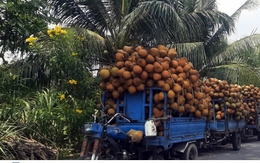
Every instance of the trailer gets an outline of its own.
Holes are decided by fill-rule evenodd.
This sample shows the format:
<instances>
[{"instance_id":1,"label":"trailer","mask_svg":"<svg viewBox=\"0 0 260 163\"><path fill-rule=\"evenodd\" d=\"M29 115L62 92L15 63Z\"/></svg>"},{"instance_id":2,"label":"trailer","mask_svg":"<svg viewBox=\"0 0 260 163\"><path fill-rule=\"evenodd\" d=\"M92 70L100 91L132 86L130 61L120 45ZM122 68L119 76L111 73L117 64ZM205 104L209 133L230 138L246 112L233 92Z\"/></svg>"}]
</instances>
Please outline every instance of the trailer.
<instances>
[{"instance_id":1,"label":"trailer","mask_svg":"<svg viewBox=\"0 0 260 163\"><path fill-rule=\"evenodd\" d=\"M233 147L234 150L240 150L241 146L241 135L246 125L246 120L244 119L240 120L236 120L232 117L234 116L229 115L227 111L227 107L225 101L222 99L216 99L212 100L212 102L214 111L215 109L214 105L217 104L222 104L225 106L224 109L225 115L224 119L218 120L217 121L215 114L215 110L214 113L213 118L207 123L207 127L209 132L208 138L207 138L206 142L210 142L205 144L207 146L211 146L213 145L218 146L222 146L228 144L226 143L231 143Z\"/></svg>"},{"instance_id":2,"label":"trailer","mask_svg":"<svg viewBox=\"0 0 260 163\"><path fill-rule=\"evenodd\" d=\"M105 114L101 115L102 122L98 124L97 115L94 115L94 122L87 122L84 127L85 137L79 159L90 159L94 160L99 159L118 159L116 160L129 159L143 160L150 159L175 159L177 158L187 160L197 159L198 155L198 150L202 148L207 148L225 145L228 143L232 143L234 150L239 150L241 146L241 133L245 126L245 120L236 121L229 116L226 111L227 107L225 105L225 118L222 120L218 120L214 118L210 119L208 117L198 118L194 116L190 113L185 115L177 114L167 108L167 94L160 88L146 88L146 90L132 94L125 92L124 95L123 100L117 100L116 114L111 117ZM163 104L164 115L159 118L152 117L153 109L153 96L157 91L164 92L164 106ZM132 130L138 131L143 134L140 141L134 141L132 136L128 134ZM159 123L163 126L163 131L160 135L156 131ZM219 103L226 103L221 99L212 100L212 104ZM104 101L107 93L104 93L102 99ZM103 106L101 110L105 109Z\"/></svg>"},{"instance_id":3,"label":"trailer","mask_svg":"<svg viewBox=\"0 0 260 163\"><path fill-rule=\"evenodd\" d=\"M244 140L251 137L257 136L257 140L260 141L260 109L259 102L255 99L244 99L244 102L253 102L254 104L255 111L254 114L255 118L254 116L254 124L251 124L247 123L245 129L244 129L242 137Z\"/></svg>"}]
</instances>

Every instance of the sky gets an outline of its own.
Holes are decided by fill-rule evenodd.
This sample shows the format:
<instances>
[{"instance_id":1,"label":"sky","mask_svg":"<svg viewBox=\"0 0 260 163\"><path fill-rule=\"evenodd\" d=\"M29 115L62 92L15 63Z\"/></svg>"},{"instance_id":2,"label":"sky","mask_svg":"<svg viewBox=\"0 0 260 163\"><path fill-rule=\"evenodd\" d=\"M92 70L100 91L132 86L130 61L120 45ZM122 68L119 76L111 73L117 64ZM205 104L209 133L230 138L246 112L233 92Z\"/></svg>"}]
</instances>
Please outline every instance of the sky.
<instances>
[{"instance_id":1,"label":"sky","mask_svg":"<svg viewBox=\"0 0 260 163\"><path fill-rule=\"evenodd\" d=\"M235 26L236 28L235 33L231 34L228 38L228 42L232 42L240 39L244 37L249 36L254 30L256 34L257 33L260 33L260 6L253 10L246 10L242 11L239 18L236 22ZM217 1L218 9L223 12L224 12L229 15L232 15L234 11L235 11L247 0L215 0ZM255 0L258 1L260 2L260 0Z\"/></svg>"}]
</instances>

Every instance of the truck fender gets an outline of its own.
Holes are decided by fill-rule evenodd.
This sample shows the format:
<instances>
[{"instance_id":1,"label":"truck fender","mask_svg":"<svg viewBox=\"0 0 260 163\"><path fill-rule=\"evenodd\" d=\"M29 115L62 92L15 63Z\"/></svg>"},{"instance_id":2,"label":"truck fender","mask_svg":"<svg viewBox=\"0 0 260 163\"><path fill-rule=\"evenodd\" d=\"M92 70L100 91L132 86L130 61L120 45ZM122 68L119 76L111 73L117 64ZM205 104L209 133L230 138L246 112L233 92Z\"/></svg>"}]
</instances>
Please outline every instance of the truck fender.
<instances>
[{"instance_id":1,"label":"truck fender","mask_svg":"<svg viewBox=\"0 0 260 163\"><path fill-rule=\"evenodd\" d=\"M173 151L180 152L180 153L184 153L186 149L189 145L190 144L197 142L195 141L191 141L187 142L179 143L175 145L173 145L172 149L173 147Z\"/></svg>"}]
</instances>

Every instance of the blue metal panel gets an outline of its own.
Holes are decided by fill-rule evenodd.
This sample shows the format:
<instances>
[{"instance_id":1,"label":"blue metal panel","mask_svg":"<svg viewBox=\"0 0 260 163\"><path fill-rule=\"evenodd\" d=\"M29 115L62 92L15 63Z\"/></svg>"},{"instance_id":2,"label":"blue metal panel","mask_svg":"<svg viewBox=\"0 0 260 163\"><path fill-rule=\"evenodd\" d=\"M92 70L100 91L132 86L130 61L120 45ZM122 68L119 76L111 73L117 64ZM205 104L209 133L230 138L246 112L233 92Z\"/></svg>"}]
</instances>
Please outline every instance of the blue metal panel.
<instances>
[{"instance_id":1,"label":"blue metal panel","mask_svg":"<svg viewBox=\"0 0 260 163\"><path fill-rule=\"evenodd\" d=\"M188 117L178 117L176 118L170 118L170 122L165 122L165 129L164 136L148 137L144 137L144 141L146 145L162 146L166 149L170 148L174 143L178 143L196 140L204 139L206 131L206 119L199 119Z\"/></svg>"},{"instance_id":2,"label":"blue metal panel","mask_svg":"<svg viewBox=\"0 0 260 163\"><path fill-rule=\"evenodd\" d=\"M118 123L117 126L118 127L124 132L126 133L132 129L142 131L144 133L145 133L144 128L144 123L131 123L125 122L123 123Z\"/></svg>"},{"instance_id":3,"label":"blue metal panel","mask_svg":"<svg viewBox=\"0 0 260 163\"><path fill-rule=\"evenodd\" d=\"M112 138L114 139L118 139L125 140L127 139L127 136L125 132L118 127L114 126L107 126L107 135Z\"/></svg>"},{"instance_id":4,"label":"blue metal panel","mask_svg":"<svg viewBox=\"0 0 260 163\"><path fill-rule=\"evenodd\" d=\"M99 138L101 137L102 129L103 131L103 126L100 124L94 122L90 122L85 124L84 125L84 132L86 135L90 135L94 137Z\"/></svg>"},{"instance_id":5,"label":"blue metal panel","mask_svg":"<svg viewBox=\"0 0 260 163\"><path fill-rule=\"evenodd\" d=\"M177 118L172 118L170 119L170 123L169 138L171 143L185 142L186 141L195 140L204 138L206 130L206 119L202 118L202 119L187 117L179 117Z\"/></svg>"},{"instance_id":6,"label":"blue metal panel","mask_svg":"<svg viewBox=\"0 0 260 163\"><path fill-rule=\"evenodd\" d=\"M135 94L131 94L127 92L125 98L126 103L125 104L125 108L124 108L126 116L130 117L134 120L143 121L144 119L144 110L145 112L144 103L145 99L144 98L144 93L146 92L136 92Z\"/></svg>"},{"instance_id":7,"label":"blue metal panel","mask_svg":"<svg viewBox=\"0 0 260 163\"><path fill-rule=\"evenodd\" d=\"M246 124L245 120L235 121L237 120L230 119L228 122L228 129L232 131L232 130L236 130L239 129L244 128Z\"/></svg>"},{"instance_id":8,"label":"blue metal panel","mask_svg":"<svg viewBox=\"0 0 260 163\"><path fill-rule=\"evenodd\" d=\"M226 127L225 129L225 120L212 120L211 122L210 120L209 127L211 131L216 131L221 132L225 131Z\"/></svg>"},{"instance_id":9,"label":"blue metal panel","mask_svg":"<svg viewBox=\"0 0 260 163\"><path fill-rule=\"evenodd\" d=\"M253 129L257 128L257 125L247 125L247 128Z\"/></svg>"}]
</instances>

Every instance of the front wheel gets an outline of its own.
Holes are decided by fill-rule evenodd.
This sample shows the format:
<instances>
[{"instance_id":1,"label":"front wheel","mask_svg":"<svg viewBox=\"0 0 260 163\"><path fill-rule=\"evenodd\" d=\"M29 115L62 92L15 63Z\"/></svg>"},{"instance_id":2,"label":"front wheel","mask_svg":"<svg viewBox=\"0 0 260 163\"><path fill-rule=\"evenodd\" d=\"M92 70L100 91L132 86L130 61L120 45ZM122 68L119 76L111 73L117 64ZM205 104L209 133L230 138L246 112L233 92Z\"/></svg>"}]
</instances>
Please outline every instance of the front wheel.
<instances>
[{"instance_id":1,"label":"front wheel","mask_svg":"<svg viewBox=\"0 0 260 163\"><path fill-rule=\"evenodd\" d=\"M240 150L241 146L241 135L238 133L236 133L232 135L232 144L233 150Z\"/></svg>"},{"instance_id":2,"label":"front wheel","mask_svg":"<svg viewBox=\"0 0 260 163\"><path fill-rule=\"evenodd\" d=\"M185 151L184 153L180 154L180 159L183 160L196 160L198 157L198 150L196 145L194 144L189 144L189 145Z\"/></svg>"}]
</instances>

